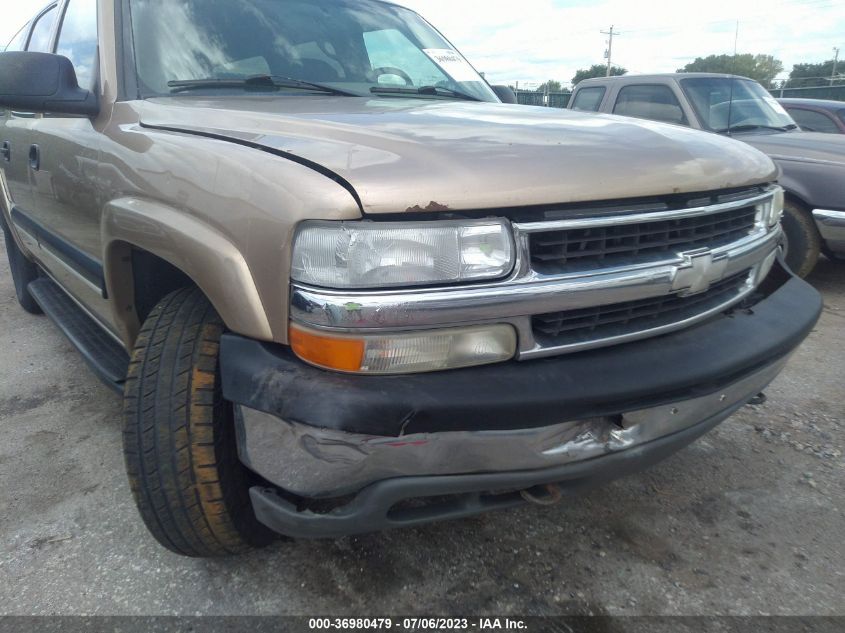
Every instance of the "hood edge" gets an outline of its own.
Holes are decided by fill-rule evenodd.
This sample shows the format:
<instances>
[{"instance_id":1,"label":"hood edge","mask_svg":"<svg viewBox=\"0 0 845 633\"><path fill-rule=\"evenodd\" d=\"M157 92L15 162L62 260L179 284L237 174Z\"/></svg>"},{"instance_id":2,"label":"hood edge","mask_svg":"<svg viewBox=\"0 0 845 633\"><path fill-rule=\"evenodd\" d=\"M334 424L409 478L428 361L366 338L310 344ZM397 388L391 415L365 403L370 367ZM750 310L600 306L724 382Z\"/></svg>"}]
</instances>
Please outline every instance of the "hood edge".
<instances>
[{"instance_id":1,"label":"hood edge","mask_svg":"<svg viewBox=\"0 0 845 633\"><path fill-rule=\"evenodd\" d=\"M292 153L270 147L235 137L202 130L169 126L146 124L140 121L139 125L143 128L185 134L213 139L232 143L274 155L304 166L320 174L333 181L345 189L353 198L363 216L367 215L364 209L362 201L358 193L352 184L339 174L318 163Z\"/></svg>"}]
</instances>

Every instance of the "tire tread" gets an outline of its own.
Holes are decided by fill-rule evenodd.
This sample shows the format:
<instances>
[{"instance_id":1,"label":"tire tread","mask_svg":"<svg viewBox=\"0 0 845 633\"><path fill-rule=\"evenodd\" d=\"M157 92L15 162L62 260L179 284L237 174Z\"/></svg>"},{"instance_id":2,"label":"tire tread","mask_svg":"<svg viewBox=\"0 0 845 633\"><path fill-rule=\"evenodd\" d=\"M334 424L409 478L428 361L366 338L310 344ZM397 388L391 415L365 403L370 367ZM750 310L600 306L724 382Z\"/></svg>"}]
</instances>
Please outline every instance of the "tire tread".
<instances>
[{"instance_id":1,"label":"tire tread","mask_svg":"<svg viewBox=\"0 0 845 633\"><path fill-rule=\"evenodd\" d=\"M784 206L783 228L787 235L789 248L786 257L787 264L796 275L803 278L810 274L817 264L823 245L822 240L810 211L793 200L787 200Z\"/></svg>"},{"instance_id":2,"label":"tire tread","mask_svg":"<svg viewBox=\"0 0 845 633\"><path fill-rule=\"evenodd\" d=\"M197 288L186 288L168 295L153 309L139 334L132 356L126 381L124 404L124 453L131 488L141 515L150 532L162 545L179 554L196 557L220 556L238 554L271 541L272 536L254 517L248 495L248 472L238 460L231 408L221 397L218 363L219 341L224 325L207 300Z\"/></svg>"}]
</instances>

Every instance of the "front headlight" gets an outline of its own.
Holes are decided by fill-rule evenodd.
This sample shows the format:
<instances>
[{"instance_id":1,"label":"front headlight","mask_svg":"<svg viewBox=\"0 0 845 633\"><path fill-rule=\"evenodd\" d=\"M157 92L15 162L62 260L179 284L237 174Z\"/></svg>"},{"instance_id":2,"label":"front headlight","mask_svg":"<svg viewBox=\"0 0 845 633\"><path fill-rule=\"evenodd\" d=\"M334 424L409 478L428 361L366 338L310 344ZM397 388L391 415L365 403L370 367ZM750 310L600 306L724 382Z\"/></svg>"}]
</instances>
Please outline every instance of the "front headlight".
<instances>
[{"instance_id":1,"label":"front headlight","mask_svg":"<svg viewBox=\"0 0 845 633\"><path fill-rule=\"evenodd\" d=\"M514 246L507 221L492 219L473 221L387 222L350 222L308 221L301 224L294 240L291 278L297 282L336 289L359 289L416 286L489 280L503 277L510 273L514 264Z\"/></svg>"},{"instance_id":2,"label":"front headlight","mask_svg":"<svg viewBox=\"0 0 845 633\"><path fill-rule=\"evenodd\" d=\"M767 227L771 228L778 224L781 220L783 214L784 204L784 190L779 186L775 186L773 192L773 196L771 200L763 204L763 217Z\"/></svg>"}]
</instances>

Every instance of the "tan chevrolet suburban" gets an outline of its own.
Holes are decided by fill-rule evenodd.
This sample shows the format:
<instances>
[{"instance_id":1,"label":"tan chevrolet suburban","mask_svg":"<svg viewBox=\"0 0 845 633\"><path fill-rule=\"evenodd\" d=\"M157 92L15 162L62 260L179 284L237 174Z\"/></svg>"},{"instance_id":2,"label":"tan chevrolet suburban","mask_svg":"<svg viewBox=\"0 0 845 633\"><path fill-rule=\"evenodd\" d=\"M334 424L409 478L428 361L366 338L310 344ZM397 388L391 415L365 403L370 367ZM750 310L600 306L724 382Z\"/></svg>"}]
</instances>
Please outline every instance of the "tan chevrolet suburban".
<instances>
[{"instance_id":1,"label":"tan chevrolet suburban","mask_svg":"<svg viewBox=\"0 0 845 633\"><path fill-rule=\"evenodd\" d=\"M332 537L464 516L527 502L543 504L655 463L702 435L761 392L812 328L820 312L820 295L783 268L779 246L783 197L772 160L748 145L705 133L652 122L507 105L444 37L415 12L378 0L58 0L45 6L0 55L0 205L12 275L22 308L51 317L102 379L123 395L125 463L140 515L156 539L175 552L196 557L236 553L269 541L274 532L296 537Z\"/></svg>"}]
</instances>

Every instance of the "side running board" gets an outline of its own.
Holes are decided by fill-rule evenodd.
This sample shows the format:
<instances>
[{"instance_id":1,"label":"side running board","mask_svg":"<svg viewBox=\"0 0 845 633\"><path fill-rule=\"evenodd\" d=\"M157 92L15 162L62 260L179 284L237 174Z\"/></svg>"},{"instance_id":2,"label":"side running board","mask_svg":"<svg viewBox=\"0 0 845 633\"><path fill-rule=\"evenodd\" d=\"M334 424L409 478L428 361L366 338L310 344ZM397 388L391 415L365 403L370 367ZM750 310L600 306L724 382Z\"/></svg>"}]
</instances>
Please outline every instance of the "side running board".
<instances>
[{"instance_id":1,"label":"side running board","mask_svg":"<svg viewBox=\"0 0 845 633\"><path fill-rule=\"evenodd\" d=\"M123 347L113 339L64 292L58 285L46 277L42 277L28 284L29 292L47 316L53 320L62 332L81 353L86 361L98 377L116 392L122 393L129 362L129 356Z\"/></svg>"}]
</instances>

